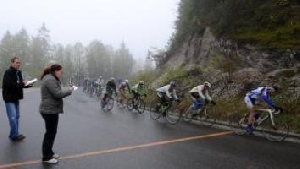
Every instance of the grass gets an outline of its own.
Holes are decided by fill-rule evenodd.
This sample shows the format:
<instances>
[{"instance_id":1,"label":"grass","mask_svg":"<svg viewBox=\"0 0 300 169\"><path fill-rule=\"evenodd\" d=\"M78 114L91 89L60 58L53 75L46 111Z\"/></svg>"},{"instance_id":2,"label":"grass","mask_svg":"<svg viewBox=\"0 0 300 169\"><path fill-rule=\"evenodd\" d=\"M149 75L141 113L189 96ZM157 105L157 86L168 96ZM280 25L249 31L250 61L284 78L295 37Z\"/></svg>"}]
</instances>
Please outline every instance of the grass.
<instances>
[{"instance_id":1,"label":"grass","mask_svg":"<svg viewBox=\"0 0 300 169\"><path fill-rule=\"evenodd\" d=\"M193 86L199 85L198 79L196 81L196 75L190 76L188 71L183 68L178 69L171 69L166 72L162 81L158 85L157 87L166 85L169 81L173 80L177 81L178 85L178 94L181 98L181 102L178 106L181 112L188 108L192 103L191 99L188 92ZM244 102L244 96L236 96L229 98L215 98L217 103L215 107L216 113L216 117L218 117L218 120L226 121L230 121L248 112ZM284 113L277 116L278 120L283 120L289 123L293 131L300 133L300 105L300 99L296 98L292 99L289 94L284 93L286 94L279 97L274 98L275 104L279 105L284 108ZM150 84L160 76L157 72L143 72L136 76L134 81L138 81L139 78L145 80L146 84ZM145 100L147 105L152 105L158 101L156 94L155 87L153 88L149 88L147 97ZM290 76L291 72L284 72L284 76Z\"/></svg>"},{"instance_id":2,"label":"grass","mask_svg":"<svg viewBox=\"0 0 300 169\"><path fill-rule=\"evenodd\" d=\"M293 26L287 25L270 30L266 29L261 30L247 29L243 29L233 35L229 35L229 37L240 41L245 42L256 44L260 44L260 46L264 46L265 48L288 49L300 49L300 42L299 38L300 34L300 24L297 24Z\"/></svg>"}]
</instances>

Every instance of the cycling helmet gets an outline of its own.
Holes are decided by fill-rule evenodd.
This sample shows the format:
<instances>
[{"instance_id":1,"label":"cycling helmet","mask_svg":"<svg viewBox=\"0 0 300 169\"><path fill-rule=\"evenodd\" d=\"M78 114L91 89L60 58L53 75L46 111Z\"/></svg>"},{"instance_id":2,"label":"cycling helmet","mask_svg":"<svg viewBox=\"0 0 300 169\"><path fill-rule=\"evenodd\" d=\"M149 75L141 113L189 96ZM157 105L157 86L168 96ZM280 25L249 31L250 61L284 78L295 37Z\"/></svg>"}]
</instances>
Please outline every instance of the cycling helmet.
<instances>
[{"instance_id":1,"label":"cycling helmet","mask_svg":"<svg viewBox=\"0 0 300 169\"><path fill-rule=\"evenodd\" d=\"M116 79L113 77L111 77L111 80L114 81Z\"/></svg>"},{"instance_id":2,"label":"cycling helmet","mask_svg":"<svg viewBox=\"0 0 300 169\"><path fill-rule=\"evenodd\" d=\"M267 89L271 90L273 92L277 92L278 91L278 87L276 86L272 86Z\"/></svg>"},{"instance_id":3,"label":"cycling helmet","mask_svg":"<svg viewBox=\"0 0 300 169\"><path fill-rule=\"evenodd\" d=\"M204 82L204 86L208 86L207 87L211 88L211 83L206 81Z\"/></svg>"},{"instance_id":4,"label":"cycling helmet","mask_svg":"<svg viewBox=\"0 0 300 169\"><path fill-rule=\"evenodd\" d=\"M175 82L173 81L171 81L170 84L172 87L176 87L177 86Z\"/></svg>"},{"instance_id":5,"label":"cycling helmet","mask_svg":"<svg viewBox=\"0 0 300 169\"><path fill-rule=\"evenodd\" d=\"M138 85L144 85L144 81L139 81Z\"/></svg>"},{"instance_id":6,"label":"cycling helmet","mask_svg":"<svg viewBox=\"0 0 300 169\"><path fill-rule=\"evenodd\" d=\"M130 83L129 82L127 79L123 81L126 83Z\"/></svg>"}]
</instances>

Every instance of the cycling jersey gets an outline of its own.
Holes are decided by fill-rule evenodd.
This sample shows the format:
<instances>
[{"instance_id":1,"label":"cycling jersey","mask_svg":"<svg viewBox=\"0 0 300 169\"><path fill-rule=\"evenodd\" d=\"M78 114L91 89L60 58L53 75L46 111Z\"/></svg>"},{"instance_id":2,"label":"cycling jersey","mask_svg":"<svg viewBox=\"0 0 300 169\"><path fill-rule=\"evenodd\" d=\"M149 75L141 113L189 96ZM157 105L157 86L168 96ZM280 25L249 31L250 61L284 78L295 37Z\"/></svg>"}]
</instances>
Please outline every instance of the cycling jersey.
<instances>
[{"instance_id":1,"label":"cycling jersey","mask_svg":"<svg viewBox=\"0 0 300 169\"><path fill-rule=\"evenodd\" d=\"M144 87L139 87L138 83L137 85L136 83L131 89L132 92L137 94L142 95L146 94L147 91L146 90Z\"/></svg>"},{"instance_id":2,"label":"cycling jersey","mask_svg":"<svg viewBox=\"0 0 300 169\"><path fill-rule=\"evenodd\" d=\"M212 99L208 91L209 90L205 90L204 92L204 85L200 85L193 88L193 89L188 92L193 93L199 93L199 96L203 99L208 99L210 102Z\"/></svg>"},{"instance_id":3,"label":"cycling jersey","mask_svg":"<svg viewBox=\"0 0 300 169\"><path fill-rule=\"evenodd\" d=\"M168 98L172 98L177 99L176 89L173 88L172 90L170 83L169 85L164 86L157 89L155 90L158 92L165 94Z\"/></svg>"},{"instance_id":4,"label":"cycling jersey","mask_svg":"<svg viewBox=\"0 0 300 169\"><path fill-rule=\"evenodd\" d=\"M116 85L114 81L111 80L107 82L106 85L106 92L111 93L115 92L116 94Z\"/></svg>"},{"instance_id":5,"label":"cycling jersey","mask_svg":"<svg viewBox=\"0 0 300 169\"><path fill-rule=\"evenodd\" d=\"M274 89L271 87L259 87L257 88L253 90L252 90L246 94L246 97L248 97L253 105L257 104L256 103L255 101L258 99L260 99L264 101L269 106L274 108L276 106L274 105L272 100L268 94L267 90L269 89L272 90Z\"/></svg>"},{"instance_id":6,"label":"cycling jersey","mask_svg":"<svg viewBox=\"0 0 300 169\"><path fill-rule=\"evenodd\" d=\"M119 85L118 89L120 90L124 90L127 89L130 93L130 88L128 83L124 82L123 82Z\"/></svg>"}]
</instances>

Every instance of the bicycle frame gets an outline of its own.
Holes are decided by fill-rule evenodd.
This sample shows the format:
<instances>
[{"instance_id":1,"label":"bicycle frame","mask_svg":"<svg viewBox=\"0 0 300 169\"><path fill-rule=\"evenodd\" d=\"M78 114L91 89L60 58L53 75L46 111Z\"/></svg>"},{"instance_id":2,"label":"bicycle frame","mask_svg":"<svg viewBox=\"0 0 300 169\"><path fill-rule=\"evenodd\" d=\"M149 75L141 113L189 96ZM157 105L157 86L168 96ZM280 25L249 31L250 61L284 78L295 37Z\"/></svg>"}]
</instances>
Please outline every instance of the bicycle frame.
<instances>
[{"instance_id":1,"label":"bicycle frame","mask_svg":"<svg viewBox=\"0 0 300 169\"><path fill-rule=\"evenodd\" d=\"M169 102L165 102L167 103L164 103L160 105L160 109L159 109L161 113L166 113L167 109L170 107L171 107Z\"/></svg>"},{"instance_id":2,"label":"bicycle frame","mask_svg":"<svg viewBox=\"0 0 300 169\"><path fill-rule=\"evenodd\" d=\"M280 118L275 124L275 115L276 115L280 114L281 110L276 111L273 109L256 109L256 112L260 112L264 113L259 118L254 120L253 126L256 130L261 131L261 132L267 140L272 141L283 141L287 136L289 132L290 127L288 123L280 120ZM238 135L243 135L247 133L246 128L248 124L249 113L247 113L240 119L239 120L237 124L233 123L232 126L234 128L234 132ZM269 118L271 123L267 122L268 117ZM256 127L260 126L257 129Z\"/></svg>"},{"instance_id":3,"label":"bicycle frame","mask_svg":"<svg viewBox=\"0 0 300 169\"><path fill-rule=\"evenodd\" d=\"M177 111L176 112L176 105L177 104L173 104L173 99L171 102L171 100L166 102L160 103L162 102L156 103L150 106L150 115L151 119L156 120L160 119L162 117L169 123L175 125L173 124L177 124L179 122L182 115L183 114ZM173 107L174 105L175 105L175 107Z\"/></svg>"},{"instance_id":4,"label":"bicycle frame","mask_svg":"<svg viewBox=\"0 0 300 169\"><path fill-rule=\"evenodd\" d=\"M182 116L183 116L184 120L188 122L192 121L193 119L195 120L199 120L208 123L204 123L211 126L215 124L216 122L216 118L214 116L215 114L209 110L212 105L209 103L205 103L207 104L200 105L202 106L195 110L192 110L194 106L194 104L191 104L188 109L185 110Z\"/></svg>"},{"instance_id":5,"label":"bicycle frame","mask_svg":"<svg viewBox=\"0 0 300 169\"><path fill-rule=\"evenodd\" d=\"M109 100L113 100L114 101L114 99L113 94L108 92L109 93L105 93L103 100L102 98L100 102L102 104L100 104L102 108L102 109L106 107L109 102ZM113 104L114 102L112 102L112 107L106 110L109 111L113 108Z\"/></svg>"},{"instance_id":6,"label":"bicycle frame","mask_svg":"<svg viewBox=\"0 0 300 169\"><path fill-rule=\"evenodd\" d=\"M255 123L256 122L258 126L262 123L267 119L270 118L271 122L271 123L273 127L277 125L275 124L274 119L274 114L275 110L271 109L257 109L257 111L263 112L267 112L268 114L266 115L258 121L256 119ZM278 113L275 114L278 114L281 112L279 110Z\"/></svg>"}]
</instances>

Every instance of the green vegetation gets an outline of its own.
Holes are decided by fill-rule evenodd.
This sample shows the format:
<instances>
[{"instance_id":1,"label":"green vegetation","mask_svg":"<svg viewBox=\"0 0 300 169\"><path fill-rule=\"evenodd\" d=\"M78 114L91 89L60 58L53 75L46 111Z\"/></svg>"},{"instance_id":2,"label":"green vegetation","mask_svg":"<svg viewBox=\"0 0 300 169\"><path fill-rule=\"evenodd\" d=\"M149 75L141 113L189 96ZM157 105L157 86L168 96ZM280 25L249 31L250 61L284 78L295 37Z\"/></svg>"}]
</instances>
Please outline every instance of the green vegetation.
<instances>
[{"instance_id":1,"label":"green vegetation","mask_svg":"<svg viewBox=\"0 0 300 169\"><path fill-rule=\"evenodd\" d=\"M268 0L264 1L256 0L180 0L178 11L178 18L176 24L176 32L171 40L170 53L174 52L181 43L187 40L188 37L196 34L201 35L205 27L210 26L217 37L225 37L238 40L242 42L251 43L255 45L259 45L264 48L300 49L300 42L299 38L300 34L300 1L296 0Z\"/></svg>"},{"instance_id":2,"label":"green vegetation","mask_svg":"<svg viewBox=\"0 0 300 169\"><path fill-rule=\"evenodd\" d=\"M96 80L100 75L107 79L112 76L124 79L130 77L132 74L135 61L125 43L121 43L120 48L116 49L103 43L99 40L95 40L85 46L81 43L63 45L59 43L55 44L49 43L51 42L49 32L44 23L39 29L36 36L30 36L24 28L15 34L11 34L8 30L0 42L0 75L2 76L5 70L9 67L11 58L17 56L21 59L23 75L25 79L29 79L40 76L44 68L54 63L58 63L62 65L64 70L64 75L62 81L66 85L70 80L77 85L82 84L84 78L89 78Z\"/></svg>"},{"instance_id":3,"label":"green vegetation","mask_svg":"<svg viewBox=\"0 0 300 169\"><path fill-rule=\"evenodd\" d=\"M159 51L151 55L159 68L164 69L166 61L176 53L183 43L189 43L193 37L201 37L206 27L210 27L216 37L235 40L241 44L248 43L261 49L290 49L288 50L300 49L300 0L268 0L264 1L258 0L181 0L178 7L178 17L176 23L176 30L169 42L169 48L165 51ZM237 53L231 52L213 50L212 55L206 61L204 67L198 67L192 68L180 67L176 69L165 70L166 72L158 78L163 80L159 81L158 86L164 85L170 81L177 81L179 95L183 96L179 107L182 111L188 107L192 102L188 95L188 91L193 87L208 81L214 82L213 87L214 96L217 102L216 108L219 120L229 121L236 118L241 114L248 113L244 101L245 89L239 89L237 83L231 79L232 74L244 66ZM286 93L289 91L285 91L277 96L274 101L284 108L284 113L278 116L279 120L288 121L294 131L300 132L300 99L293 93ZM291 69L280 70L276 75L277 82L285 82L279 79L285 79L293 77L300 72L299 66L297 70ZM148 99L152 101L156 98L155 91ZM287 84L277 84L287 90ZM234 94L232 89L237 89ZM252 85L252 82L247 85Z\"/></svg>"},{"instance_id":4,"label":"green vegetation","mask_svg":"<svg viewBox=\"0 0 300 169\"><path fill-rule=\"evenodd\" d=\"M157 80L156 86L149 86L149 93L146 99L146 104L149 105L156 101L157 98L155 90L156 88L167 84L168 82L173 80L177 82L178 86L177 92L181 100L179 107L180 111L184 111L192 102L188 92L193 87L202 84L208 77L204 76L200 69L196 68L192 70L188 70L183 67L176 69L170 69L165 72L161 81L157 81L159 76L162 74L158 71L144 71L135 76L133 81L144 80L148 84L153 84L153 82ZM221 97L216 96L213 98L217 103L216 107L215 105L218 120L229 121L233 120L241 114L248 113L244 101L244 96L245 92L240 92L237 96L228 98L220 96ZM284 108L284 113L279 115L277 119L288 121L293 131L300 133L300 107L297 105L300 105L300 99L296 97L291 99L291 95L286 93L280 93L274 98L274 102ZM213 90L212 92L216 91L216 84L213 84ZM216 93L212 93L213 97Z\"/></svg>"}]
</instances>

